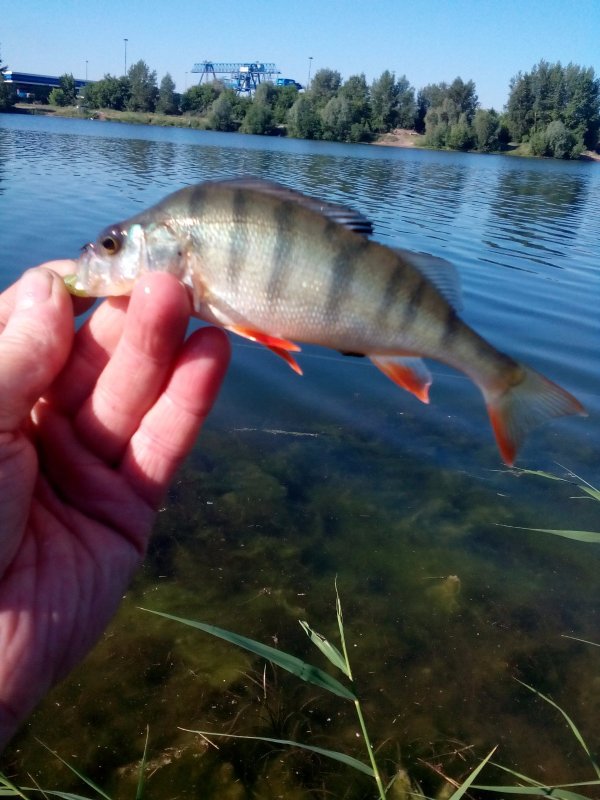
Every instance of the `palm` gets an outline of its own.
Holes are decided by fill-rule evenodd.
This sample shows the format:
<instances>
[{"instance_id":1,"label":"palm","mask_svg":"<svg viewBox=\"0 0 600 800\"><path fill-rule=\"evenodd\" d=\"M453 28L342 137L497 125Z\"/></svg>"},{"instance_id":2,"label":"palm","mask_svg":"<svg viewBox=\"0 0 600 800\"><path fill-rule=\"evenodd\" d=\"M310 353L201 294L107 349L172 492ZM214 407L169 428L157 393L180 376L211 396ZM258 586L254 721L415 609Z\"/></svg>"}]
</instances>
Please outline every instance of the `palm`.
<instances>
[{"instance_id":1,"label":"palm","mask_svg":"<svg viewBox=\"0 0 600 800\"><path fill-rule=\"evenodd\" d=\"M0 455L0 519L8 521L0 539L0 744L4 728L25 717L45 692L85 655L113 615L137 565L143 557L156 508L178 464L190 448L213 401L227 363L227 345L221 333L209 328L195 333L183 344L190 306L183 287L167 275L153 275L150 294L135 292L130 304L124 299L103 303L76 335L72 349L67 331L67 364L35 406L30 419L15 437L3 440L5 454Z\"/></svg>"}]
</instances>

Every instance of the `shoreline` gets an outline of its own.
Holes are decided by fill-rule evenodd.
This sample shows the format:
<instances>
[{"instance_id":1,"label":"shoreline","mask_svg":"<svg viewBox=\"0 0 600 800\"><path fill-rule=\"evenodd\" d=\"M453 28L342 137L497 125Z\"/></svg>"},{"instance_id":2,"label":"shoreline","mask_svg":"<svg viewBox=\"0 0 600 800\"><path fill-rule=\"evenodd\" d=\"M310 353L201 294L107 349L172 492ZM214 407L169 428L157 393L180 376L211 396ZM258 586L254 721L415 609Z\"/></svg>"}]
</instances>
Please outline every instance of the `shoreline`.
<instances>
[{"instance_id":1,"label":"shoreline","mask_svg":"<svg viewBox=\"0 0 600 800\"><path fill-rule=\"evenodd\" d=\"M371 143L378 146L408 148L414 148L452 152L465 152L483 155L503 155L516 157L537 158L541 157L518 151L521 145L509 145L509 149L501 151L493 151L489 153L482 153L476 150L460 151L455 151L438 148L428 148L420 143L425 136L408 129L394 129L388 133L380 135L380 138ZM575 160L595 162L600 162L600 154L593 151L586 150ZM562 160L560 159L549 159L552 160Z\"/></svg>"},{"instance_id":2,"label":"shoreline","mask_svg":"<svg viewBox=\"0 0 600 800\"><path fill-rule=\"evenodd\" d=\"M203 118L190 116L160 114L153 112L141 112L119 111L108 109L90 109L84 113L79 107L58 107L47 105L34 105L18 102L9 113L33 115L54 116L75 119L93 119L99 121L124 122L130 124L138 124L162 127L176 127L206 130ZM413 148L442 152L464 152L482 155L500 155L529 158L544 158L539 156L534 156L521 150L522 145L509 145L508 149L486 153L475 150L460 151L443 148L431 148L421 144L425 136L409 129L398 128L384 134L380 134L379 138L369 144L382 147ZM600 153L586 150L578 158L572 160L600 163Z\"/></svg>"}]
</instances>

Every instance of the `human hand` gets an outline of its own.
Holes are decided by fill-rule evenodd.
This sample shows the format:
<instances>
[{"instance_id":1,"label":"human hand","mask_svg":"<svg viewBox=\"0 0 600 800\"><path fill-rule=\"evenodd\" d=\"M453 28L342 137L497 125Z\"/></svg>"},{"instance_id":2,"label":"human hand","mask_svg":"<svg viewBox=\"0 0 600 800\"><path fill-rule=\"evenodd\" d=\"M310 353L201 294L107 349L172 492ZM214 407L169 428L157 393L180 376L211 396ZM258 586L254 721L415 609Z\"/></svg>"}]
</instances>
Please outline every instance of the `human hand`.
<instances>
[{"instance_id":1,"label":"human hand","mask_svg":"<svg viewBox=\"0 0 600 800\"><path fill-rule=\"evenodd\" d=\"M155 512L178 465L189 452L218 392L230 357L226 335L214 328L199 329L184 342L191 306L185 288L171 275L156 272L141 279L130 298L103 301L77 333L73 332L73 303L57 273L74 272L73 262L53 262L28 272L0 297L0 750L46 692L86 655L109 622L145 552Z\"/></svg>"}]
</instances>

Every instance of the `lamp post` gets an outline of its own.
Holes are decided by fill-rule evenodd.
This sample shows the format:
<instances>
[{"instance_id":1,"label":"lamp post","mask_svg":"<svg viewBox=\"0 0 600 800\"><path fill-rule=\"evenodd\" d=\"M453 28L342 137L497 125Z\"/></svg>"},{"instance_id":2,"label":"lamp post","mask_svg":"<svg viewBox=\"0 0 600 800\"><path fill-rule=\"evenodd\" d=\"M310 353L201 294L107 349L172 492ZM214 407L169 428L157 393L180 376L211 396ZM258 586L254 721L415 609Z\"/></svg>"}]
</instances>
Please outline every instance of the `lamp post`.
<instances>
[{"instance_id":1,"label":"lamp post","mask_svg":"<svg viewBox=\"0 0 600 800\"><path fill-rule=\"evenodd\" d=\"M85 63L85 78L87 84L88 76L88 60L86 60Z\"/></svg>"},{"instance_id":2,"label":"lamp post","mask_svg":"<svg viewBox=\"0 0 600 800\"><path fill-rule=\"evenodd\" d=\"M307 90L309 90L310 89L311 71L313 57L311 56L309 59L308 79L307 84Z\"/></svg>"},{"instance_id":3,"label":"lamp post","mask_svg":"<svg viewBox=\"0 0 600 800\"><path fill-rule=\"evenodd\" d=\"M126 76L127 72L127 46L128 38L124 38L124 73Z\"/></svg>"}]
</instances>

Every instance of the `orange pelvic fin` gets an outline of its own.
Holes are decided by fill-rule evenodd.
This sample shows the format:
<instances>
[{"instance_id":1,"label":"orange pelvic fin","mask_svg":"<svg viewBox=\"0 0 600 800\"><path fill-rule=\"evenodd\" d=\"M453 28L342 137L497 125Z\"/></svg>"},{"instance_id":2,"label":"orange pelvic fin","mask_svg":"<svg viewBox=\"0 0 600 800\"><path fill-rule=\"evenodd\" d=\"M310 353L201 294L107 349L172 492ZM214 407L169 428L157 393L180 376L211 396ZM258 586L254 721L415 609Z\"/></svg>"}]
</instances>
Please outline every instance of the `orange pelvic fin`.
<instances>
[{"instance_id":1,"label":"orange pelvic fin","mask_svg":"<svg viewBox=\"0 0 600 800\"><path fill-rule=\"evenodd\" d=\"M291 368L299 375L303 374L302 370L297 362L289 352L300 352L301 348L293 342L266 334L260 331L242 326L234 325L227 326L230 330L243 337L263 345L288 363Z\"/></svg>"},{"instance_id":2,"label":"orange pelvic fin","mask_svg":"<svg viewBox=\"0 0 600 800\"><path fill-rule=\"evenodd\" d=\"M524 438L529 431L549 419L565 415L579 414L587 417L587 412L577 399L560 387L533 370L522 366L524 376L520 382L498 396L483 390L491 423L500 453L504 462L509 466L513 465L518 450Z\"/></svg>"},{"instance_id":3,"label":"orange pelvic fin","mask_svg":"<svg viewBox=\"0 0 600 800\"><path fill-rule=\"evenodd\" d=\"M431 374L421 359L412 357L388 356L377 356L371 355L369 357L373 364L389 378L402 388L412 393L420 400L425 403L429 403L428 389L432 382Z\"/></svg>"}]
</instances>

